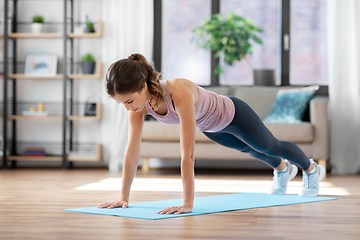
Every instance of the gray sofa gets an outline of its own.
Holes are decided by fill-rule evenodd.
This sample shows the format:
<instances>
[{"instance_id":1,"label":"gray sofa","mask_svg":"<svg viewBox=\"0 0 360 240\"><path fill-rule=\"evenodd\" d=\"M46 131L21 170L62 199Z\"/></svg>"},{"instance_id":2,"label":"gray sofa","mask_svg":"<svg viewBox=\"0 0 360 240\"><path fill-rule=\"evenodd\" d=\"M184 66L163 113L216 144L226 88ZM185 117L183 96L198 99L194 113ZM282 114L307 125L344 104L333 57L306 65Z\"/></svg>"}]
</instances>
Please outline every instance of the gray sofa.
<instances>
[{"instance_id":1,"label":"gray sofa","mask_svg":"<svg viewBox=\"0 0 360 240\"><path fill-rule=\"evenodd\" d=\"M326 162L329 158L328 139L328 97L314 97L309 104L309 121L293 124L265 124L276 137L281 140L291 141L301 148L309 158L312 158L326 168ZM157 121L145 121L144 126L141 147L142 169L145 173L149 171L148 158L173 159L181 159L179 142L180 136L180 126L163 124ZM226 87L208 88L208 90L216 92L223 95L230 95L238 97L250 105L255 111L261 119L265 118L275 101L277 91L284 88L288 89L290 87ZM195 154L195 160L250 160L255 159L249 155L245 154L233 149L227 148L215 143L210 140L197 129L196 135Z\"/></svg>"}]
</instances>

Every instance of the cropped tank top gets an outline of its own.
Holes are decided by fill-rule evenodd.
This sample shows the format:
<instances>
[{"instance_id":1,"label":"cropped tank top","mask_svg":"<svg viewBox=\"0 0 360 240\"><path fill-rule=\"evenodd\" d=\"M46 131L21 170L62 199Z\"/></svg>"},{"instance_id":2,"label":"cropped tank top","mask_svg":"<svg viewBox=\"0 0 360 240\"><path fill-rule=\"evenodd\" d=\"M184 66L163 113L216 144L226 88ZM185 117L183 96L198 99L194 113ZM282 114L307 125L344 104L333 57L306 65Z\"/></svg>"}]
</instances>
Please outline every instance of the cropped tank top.
<instances>
[{"instance_id":1,"label":"cropped tank top","mask_svg":"<svg viewBox=\"0 0 360 240\"><path fill-rule=\"evenodd\" d=\"M206 132L217 132L223 129L231 123L234 117L235 113L235 107L233 102L229 97L223 96L207 90L201 87L197 86L198 92L198 100L195 106L196 123L196 127L200 130ZM174 107L168 87L167 80L159 81L165 92L165 100L167 108L167 115L161 115L157 113L151 108L149 103L146 101L145 107L147 112L159 121L168 124L179 124L180 122L179 116L178 116Z\"/></svg>"}]
</instances>

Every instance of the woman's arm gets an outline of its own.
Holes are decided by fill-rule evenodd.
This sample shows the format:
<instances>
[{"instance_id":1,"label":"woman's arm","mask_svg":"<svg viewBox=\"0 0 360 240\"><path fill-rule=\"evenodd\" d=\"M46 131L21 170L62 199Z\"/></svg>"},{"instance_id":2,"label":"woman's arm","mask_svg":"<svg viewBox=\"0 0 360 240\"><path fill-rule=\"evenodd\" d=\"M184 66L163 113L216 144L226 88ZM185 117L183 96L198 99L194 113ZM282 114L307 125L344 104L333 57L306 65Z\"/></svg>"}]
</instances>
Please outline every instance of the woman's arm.
<instances>
[{"instance_id":1,"label":"woman's arm","mask_svg":"<svg viewBox=\"0 0 360 240\"><path fill-rule=\"evenodd\" d=\"M121 207L126 208L128 205L131 185L137 169L138 163L140 156L140 147L142 135L143 124L144 118L144 114L131 111L129 114L129 121L130 119L129 128L129 135L128 146L126 151L123 169L122 183L120 199L119 201L110 203L105 203L98 206L100 208L112 208Z\"/></svg>"},{"instance_id":2,"label":"woman's arm","mask_svg":"<svg viewBox=\"0 0 360 240\"><path fill-rule=\"evenodd\" d=\"M169 214L173 213L177 214L187 212L191 212L193 208L194 200L194 151L196 128L196 123L195 108L197 89L193 83L187 80L179 79L174 79L169 87L170 92L178 115L180 119L180 137L181 159L181 174L183 186L183 206L175 206L167 208L159 212L161 214ZM176 91L171 91L173 89Z\"/></svg>"}]
</instances>

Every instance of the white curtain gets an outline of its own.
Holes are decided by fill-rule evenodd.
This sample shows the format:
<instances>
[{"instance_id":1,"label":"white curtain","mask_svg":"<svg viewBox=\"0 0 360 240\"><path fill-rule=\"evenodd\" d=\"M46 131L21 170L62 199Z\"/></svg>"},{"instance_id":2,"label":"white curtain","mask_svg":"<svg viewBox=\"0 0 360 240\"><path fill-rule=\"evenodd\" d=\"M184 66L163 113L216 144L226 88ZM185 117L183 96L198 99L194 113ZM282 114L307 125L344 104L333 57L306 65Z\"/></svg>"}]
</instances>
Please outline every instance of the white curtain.
<instances>
[{"instance_id":1,"label":"white curtain","mask_svg":"<svg viewBox=\"0 0 360 240\"><path fill-rule=\"evenodd\" d=\"M153 34L153 0L104 0L102 3L104 29L104 33L102 47L102 52L105 74L109 66L114 62L120 59L128 57L132 53L142 53L150 62L152 58ZM104 88L102 100L103 105L101 126L102 142L104 151L103 155L104 159L108 164L110 171L115 172L119 171L122 167L125 151L127 146L128 134L128 114L123 105L116 104L106 93Z\"/></svg>"},{"instance_id":2,"label":"white curtain","mask_svg":"<svg viewBox=\"0 0 360 240\"><path fill-rule=\"evenodd\" d=\"M328 35L329 57L329 74L330 86L329 84L331 131L331 158L332 172L336 174L354 174L360 172L360 0L328 0Z\"/></svg>"}]
</instances>

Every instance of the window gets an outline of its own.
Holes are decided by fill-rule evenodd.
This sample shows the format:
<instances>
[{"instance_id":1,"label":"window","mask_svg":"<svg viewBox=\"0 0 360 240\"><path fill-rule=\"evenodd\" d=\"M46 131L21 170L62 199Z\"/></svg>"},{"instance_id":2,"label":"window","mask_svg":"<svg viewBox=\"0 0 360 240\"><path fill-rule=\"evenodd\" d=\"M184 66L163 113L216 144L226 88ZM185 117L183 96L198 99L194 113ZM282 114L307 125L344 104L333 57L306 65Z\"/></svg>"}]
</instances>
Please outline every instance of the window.
<instances>
[{"instance_id":1,"label":"window","mask_svg":"<svg viewBox=\"0 0 360 240\"><path fill-rule=\"evenodd\" d=\"M279 0L229 0L221 1L220 9L221 13L226 15L229 10L245 18L249 18L253 24L261 27L264 32L259 35L263 41L263 45L254 44L254 50L252 55L249 59L255 69L262 68L271 69L275 69L277 75L278 81L280 81L281 55L281 8L281 1ZM251 85L253 84L252 75L252 69L245 59L240 61L234 62L233 66L225 65L220 59L220 63L224 69L224 73L220 75L220 83L225 85L234 84L244 84Z\"/></svg>"},{"instance_id":2,"label":"window","mask_svg":"<svg viewBox=\"0 0 360 240\"><path fill-rule=\"evenodd\" d=\"M211 0L162 0L162 22L163 26L162 35L162 65L163 79L186 78L199 85L210 85L210 79L211 68L210 64L210 52L200 48L194 43L190 43L193 36L192 30L196 27L200 26L203 20L211 16Z\"/></svg>"},{"instance_id":3,"label":"window","mask_svg":"<svg viewBox=\"0 0 360 240\"><path fill-rule=\"evenodd\" d=\"M291 0L290 29L291 40L290 47L290 84L296 85L305 84L312 84L316 83L321 84L328 84L327 71L327 45L326 16L326 0Z\"/></svg>"},{"instance_id":4,"label":"window","mask_svg":"<svg viewBox=\"0 0 360 240\"><path fill-rule=\"evenodd\" d=\"M225 16L229 10L237 14L250 19L252 23L263 28L264 32L260 36L263 41L262 45L254 44L253 54L249 59L255 69L260 68L275 69L277 77L278 84L287 85L328 84L327 67L327 61L326 0L202 0L153 0L162 4L161 16L162 29L161 33L162 45L162 53L157 58L162 65L163 79L170 79L181 77L187 78L200 85L209 85L212 71L210 53L200 48L195 43L190 43L193 36L192 29L201 25L203 20L211 17L211 4L216 5L214 12L220 11ZM252 69L245 60L235 62L233 66L226 66L220 58L220 63L225 72L220 75L220 85L237 85L241 84L252 85ZM288 34L290 30L290 51L281 59L282 50L281 45L282 23ZM323 95L327 95L327 85L320 89ZM283 15L281 8L284 7Z\"/></svg>"}]
</instances>

